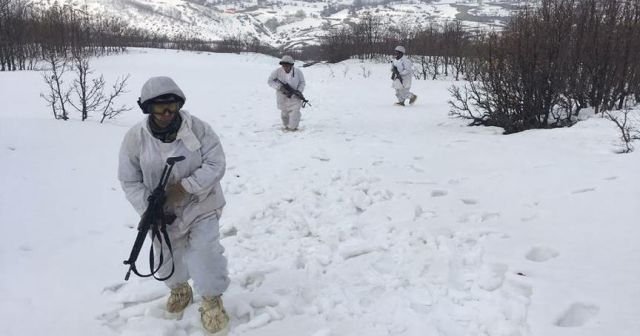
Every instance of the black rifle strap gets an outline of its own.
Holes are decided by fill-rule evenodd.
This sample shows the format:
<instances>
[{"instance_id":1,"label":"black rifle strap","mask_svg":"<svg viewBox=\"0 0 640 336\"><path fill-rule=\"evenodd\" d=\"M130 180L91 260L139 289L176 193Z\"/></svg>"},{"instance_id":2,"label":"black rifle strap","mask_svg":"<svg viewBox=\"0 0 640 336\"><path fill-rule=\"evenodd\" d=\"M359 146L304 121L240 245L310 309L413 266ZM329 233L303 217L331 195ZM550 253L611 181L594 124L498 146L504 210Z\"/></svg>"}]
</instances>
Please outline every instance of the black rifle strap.
<instances>
[{"instance_id":1,"label":"black rifle strap","mask_svg":"<svg viewBox=\"0 0 640 336\"><path fill-rule=\"evenodd\" d=\"M125 276L125 281L129 279L130 272L132 271L139 277L148 277L152 276L156 279L162 281L169 279L175 273L175 264L174 255L168 232L166 226L172 223L176 219L174 214L169 224L163 210L165 199L165 189L168 182L171 171L175 163L184 160L184 156L168 157L158 185L147 199L149 204L142 217L138 227L138 234L128 260L123 261L125 265L129 265L129 269ZM149 230L151 230L151 244L149 258L149 262L150 274L141 274L137 269L135 263L138 257ZM166 277L160 278L156 276L164 264L164 244L167 245L172 264L171 271ZM154 267L155 263L155 256L154 243L157 239L160 250L158 267Z\"/></svg>"},{"instance_id":2,"label":"black rifle strap","mask_svg":"<svg viewBox=\"0 0 640 336\"><path fill-rule=\"evenodd\" d=\"M164 281L170 278L174 273L175 269L175 265L173 252L170 239L165 224L162 224L160 230L162 235L158 235L159 242L162 248L162 237L163 236L165 241L169 251L171 260L171 272L165 277L160 278L155 276L155 271L154 274L154 278L160 281ZM161 249L160 260L158 270L162 266L163 260L163 254Z\"/></svg>"},{"instance_id":3,"label":"black rifle strap","mask_svg":"<svg viewBox=\"0 0 640 336\"><path fill-rule=\"evenodd\" d=\"M131 264L132 270L136 275L143 278L152 276L159 281L163 281L169 279L174 274L175 268L174 256L168 232L165 224L153 225L151 229L151 244L149 256L149 262L150 274L142 274L138 272L134 262ZM158 278L156 275L164 263L164 247L163 238L168 248L172 265L171 272L165 277ZM154 270L155 259L154 241L158 240L159 250L160 248L158 265Z\"/></svg>"}]
</instances>

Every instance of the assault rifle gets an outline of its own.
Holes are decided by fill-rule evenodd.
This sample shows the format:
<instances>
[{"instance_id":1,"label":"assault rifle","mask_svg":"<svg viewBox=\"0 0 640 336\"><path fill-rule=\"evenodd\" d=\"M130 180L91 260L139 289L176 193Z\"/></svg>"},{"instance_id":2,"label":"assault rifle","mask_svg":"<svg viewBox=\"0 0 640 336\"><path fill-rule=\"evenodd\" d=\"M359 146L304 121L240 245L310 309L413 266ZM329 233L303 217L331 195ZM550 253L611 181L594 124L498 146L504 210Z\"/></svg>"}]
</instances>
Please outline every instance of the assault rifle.
<instances>
[{"instance_id":1,"label":"assault rifle","mask_svg":"<svg viewBox=\"0 0 640 336\"><path fill-rule=\"evenodd\" d=\"M395 65L392 65L392 74L391 78L392 80L399 79L400 83L403 84L403 81L398 69L397 68Z\"/></svg>"},{"instance_id":2,"label":"assault rifle","mask_svg":"<svg viewBox=\"0 0 640 336\"><path fill-rule=\"evenodd\" d=\"M304 97L303 93L298 90L295 89L288 84L276 78L276 79L273 80L281 85L280 90L286 95L290 98L292 95L298 97L302 102L302 106L303 108L307 105L311 106L310 102Z\"/></svg>"},{"instance_id":3,"label":"assault rifle","mask_svg":"<svg viewBox=\"0 0 640 336\"><path fill-rule=\"evenodd\" d=\"M176 216L172 214L164 214L164 206L166 199L165 189L169 179L172 170L175 163L184 160L184 156L168 158L157 187L156 187L148 198L148 204L147 208L143 214L138 225L138 233L130 254L128 259L123 262L125 265L129 265L129 269L126 274L125 281L128 280L132 271L137 275L141 277L148 277L152 276L158 280L163 281L169 278L173 275L175 268L172 249L166 226L171 224L175 220ZM135 264L143 245L145 239L150 229L151 231L151 243L149 261L150 274L139 274ZM164 262L163 243L163 238L168 248L172 262L172 268L170 274L163 278L159 278L155 275L160 269ZM153 243L156 239L158 241L160 250L158 266L154 270L154 250Z\"/></svg>"}]
</instances>

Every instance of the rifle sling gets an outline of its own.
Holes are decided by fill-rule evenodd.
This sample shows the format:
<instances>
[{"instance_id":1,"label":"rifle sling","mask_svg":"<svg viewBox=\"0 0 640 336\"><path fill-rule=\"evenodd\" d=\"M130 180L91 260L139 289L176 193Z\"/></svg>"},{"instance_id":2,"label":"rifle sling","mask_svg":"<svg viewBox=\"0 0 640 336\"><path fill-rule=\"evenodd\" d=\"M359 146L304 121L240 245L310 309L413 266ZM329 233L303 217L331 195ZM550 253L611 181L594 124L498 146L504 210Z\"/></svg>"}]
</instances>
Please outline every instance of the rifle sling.
<instances>
[{"instance_id":1,"label":"rifle sling","mask_svg":"<svg viewBox=\"0 0 640 336\"><path fill-rule=\"evenodd\" d=\"M151 244L149 258L149 262L150 274L143 274L139 273L134 263L131 263L131 269L137 276L145 278L153 276L156 280L163 281L168 280L174 273L175 269L175 265L173 257L173 252L170 239L166 227L163 223L158 229L158 225L153 225L151 229ZM164 248L163 237L168 248L171 260L171 272L165 277L157 277L156 275L164 263ZM155 258L155 251L153 242L157 239L160 249L158 266L154 270Z\"/></svg>"}]
</instances>

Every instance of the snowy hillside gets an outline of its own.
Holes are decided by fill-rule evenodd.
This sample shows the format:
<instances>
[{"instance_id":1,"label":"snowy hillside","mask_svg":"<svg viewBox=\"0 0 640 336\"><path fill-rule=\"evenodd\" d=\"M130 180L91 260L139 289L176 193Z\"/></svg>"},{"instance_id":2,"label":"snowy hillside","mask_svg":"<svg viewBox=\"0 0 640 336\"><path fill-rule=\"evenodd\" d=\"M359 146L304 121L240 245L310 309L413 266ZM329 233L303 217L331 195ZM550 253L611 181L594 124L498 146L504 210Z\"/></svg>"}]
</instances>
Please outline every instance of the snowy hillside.
<instances>
[{"instance_id":1,"label":"snowy hillside","mask_svg":"<svg viewBox=\"0 0 640 336\"><path fill-rule=\"evenodd\" d=\"M136 27L173 36L178 34L212 40L219 40L230 37L254 37L267 44L278 47L283 46L291 47L318 43L317 37L326 33L329 28L357 21L365 12L380 17L383 22L392 25L409 26L426 25L432 22L442 22L457 19L462 20L469 29L481 29L491 27L500 27L518 5L525 5L527 1L497 1L444 0L422 1L365 1L359 0L327 1L277 0L217 1L213 0L86 0L63 2L78 8L86 7L89 12L97 15L119 17ZM33 0L34 4L44 7L52 5L52 0Z\"/></svg>"},{"instance_id":2,"label":"snowy hillside","mask_svg":"<svg viewBox=\"0 0 640 336\"><path fill-rule=\"evenodd\" d=\"M229 261L231 286L223 297L232 319L232 336L380 336L385 335L428 336L634 336L640 334L640 250L639 245L640 153L614 154L617 133L611 123L596 116L567 129L538 130L503 136L497 128L465 127L462 121L448 118L448 81L416 81L413 90L419 97L414 107L396 107L387 64L349 62L332 65L317 64L304 70L311 107L304 108L301 132L282 133L273 90L265 82L279 60L267 56L190 53L165 50L133 50L128 54L93 60L94 69L111 80L130 72L129 91L120 102L134 106L142 82L154 75L171 75L187 94L186 109L211 124L220 137L227 156L227 172L222 183L228 203L221 220L222 241ZM0 247L0 336L109 336L201 336L197 298L180 321L165 319L163 309L169 291L159 282L135 278L123 282L126 260L134 239L138 217L123 195L116 177L118 150L125 131L144 116L136 109L109 123L54 120L39 95L46 88L39 72L1 72L0 89L7 98L0 112L0 186L0 212L4 239Z\"/></svg>"}]
</instances>

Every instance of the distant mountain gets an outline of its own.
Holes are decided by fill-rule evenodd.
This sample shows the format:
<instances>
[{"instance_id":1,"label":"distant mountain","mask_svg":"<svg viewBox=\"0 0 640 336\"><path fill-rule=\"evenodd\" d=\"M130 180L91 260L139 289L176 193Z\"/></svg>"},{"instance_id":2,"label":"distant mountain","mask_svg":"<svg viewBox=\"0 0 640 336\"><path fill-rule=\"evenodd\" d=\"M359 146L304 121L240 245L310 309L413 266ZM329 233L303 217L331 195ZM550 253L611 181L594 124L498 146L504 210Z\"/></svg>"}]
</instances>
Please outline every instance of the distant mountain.
<instances>
[{"instance_id":1,"label":"distant mountain","mask_svg":"<svg viewBox=\"0 0 640 336\"><path fill-rule=\"evenodd\" d=\"M386 24L413 26L426 25L430 23L458 19L466 26L473 29L500 28L519 6L527 5L526 1L498 0L489 1L477 0L424 0L402 1L374 0L327 0L321 1L283 0L115 0L70 0L62 3L78 8L85 7L92 14L117 17L129 22L132 26L172 36L180 35L212 40L219 40L229 37L254 37L266 44L276 47L293 47L318 43L318 37L326 33L330 28L358 21L359 17L368 12L380 18ZM33 5L44 7L53 6L54 0L32 0Z\"/></svg>"}]
</instances>

